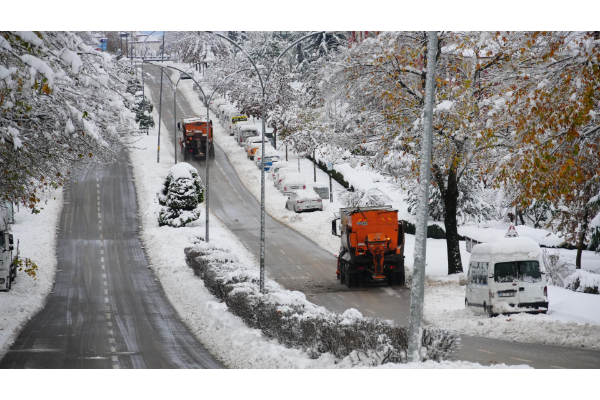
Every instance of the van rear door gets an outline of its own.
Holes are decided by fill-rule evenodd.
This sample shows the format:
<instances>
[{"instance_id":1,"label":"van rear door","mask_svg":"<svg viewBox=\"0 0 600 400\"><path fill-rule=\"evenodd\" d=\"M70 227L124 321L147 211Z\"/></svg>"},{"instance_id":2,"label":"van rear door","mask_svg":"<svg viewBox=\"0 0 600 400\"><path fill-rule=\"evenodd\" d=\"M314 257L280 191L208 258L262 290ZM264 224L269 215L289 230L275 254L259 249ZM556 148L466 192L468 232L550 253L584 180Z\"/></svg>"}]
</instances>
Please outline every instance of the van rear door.
<instances>
[{"instance_id":1,"label":"van rear door","mask_svg":"<svg viewBox=\"0 0 600 400\"><path fill-rule=\"evenodd\" d=\"M544 302L543 289L545 285L543 277L541 273L539 262L535 260L529 261L520 261L517 263L518 269L518 295L519 303L526 307L527 304L536 303Z\"/></svg>"},{"instance_id":2,"label":"van rear door","mask_svg":"<svg viewBox=\"0 0 600 400\"><path fill-rule=\"evenodd\" d=\"M518 296L517 262L512 261L510 262L502 262L494 264L494 278L495 293L494 294L497 300L505 302L513 306L517 306L519 301Z\"/></svg>"}]
</instances>

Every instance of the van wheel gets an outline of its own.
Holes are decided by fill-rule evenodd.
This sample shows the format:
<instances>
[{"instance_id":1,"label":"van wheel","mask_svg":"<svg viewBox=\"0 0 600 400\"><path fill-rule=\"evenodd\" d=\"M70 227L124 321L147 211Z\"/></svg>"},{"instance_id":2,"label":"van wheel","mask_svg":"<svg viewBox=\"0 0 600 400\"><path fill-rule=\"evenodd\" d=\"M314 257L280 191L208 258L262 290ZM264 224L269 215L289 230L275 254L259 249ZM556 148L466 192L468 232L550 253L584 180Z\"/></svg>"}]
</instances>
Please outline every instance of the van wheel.
<instances>
[{"instance_id":1,"label":"van wheel","mask_svg":"<svg viewBox=\"0 0 600 400\"><path fill-rule=\"evenodd\" d=\"M12 284L12 280L9 275L8 279L6 291L9 292L11 290Z\"/></svg>"},{"instance_id":2,"label":"van wheel","mask_svg":"<svg viewBox=\"0 0 600 400\"><path fill-rule=\"evenodd\" d=\"M468 301L466 297L465 299L465 308L469 307L468 306Z\"/></svg>"},{"instance_id":3,"label":"van wheel","mask_svg":"<svg viewBox=\"0 0 600 400\"><path fill-rule=\"evenodd\" d=\"M492 306L486 306L485 302L484 304L484 310L486 315L490 318L494 317L495 316L492 311Z\"/></svg>"}]
</instances>

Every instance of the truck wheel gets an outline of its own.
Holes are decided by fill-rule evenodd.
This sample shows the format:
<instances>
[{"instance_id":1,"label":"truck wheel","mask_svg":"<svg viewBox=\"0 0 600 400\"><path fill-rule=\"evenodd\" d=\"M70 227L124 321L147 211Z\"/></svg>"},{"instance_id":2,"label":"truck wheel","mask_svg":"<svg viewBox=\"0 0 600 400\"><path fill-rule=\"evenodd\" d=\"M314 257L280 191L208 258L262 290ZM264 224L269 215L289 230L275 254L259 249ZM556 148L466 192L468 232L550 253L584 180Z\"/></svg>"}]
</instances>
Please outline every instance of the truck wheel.
<instances>
[{"instance_id":1,"label":"truck wheel","mask_svg":"<svg viewBox=\"0 0 600 400\"><path fill-rule=\"evenodd\" d=\"M7 281L6 290L8 293L11 289L12 285L12 280L10 276L9 276Z\"/></svg>"}]
</instances>

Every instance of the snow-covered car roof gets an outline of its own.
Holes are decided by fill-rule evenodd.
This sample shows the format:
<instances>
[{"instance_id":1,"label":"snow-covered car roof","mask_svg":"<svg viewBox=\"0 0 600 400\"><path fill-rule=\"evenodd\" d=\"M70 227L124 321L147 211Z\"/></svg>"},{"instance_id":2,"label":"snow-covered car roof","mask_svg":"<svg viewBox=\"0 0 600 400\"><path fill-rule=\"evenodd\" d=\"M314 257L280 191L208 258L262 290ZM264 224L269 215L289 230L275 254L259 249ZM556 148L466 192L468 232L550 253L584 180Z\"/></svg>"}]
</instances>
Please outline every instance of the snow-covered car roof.
<instances>
[{"instance_id":1,"label":"snow-covered car roof","mask_svg":"<svg viewBox=\"0 0 600 400\"><path fill-rule=\"evenodd\" d=\"M305 182L305 180L302 176L301 174L295 173L291 173L289 174L285 174L284 178L283 176L283 181L288 182Z\"/></svg>"},{"instance_id":2,"label":"snow-covered car roof","mask_svg":"<svg viewBox=\"0 0 600 400\"><path fill-rule=\"evenodd\" d=\"M254 130L258 132L259 128L254 125L248 124L244 124L246 125L242 125L240 128L241 131L250 131Z\"/></svg>"},{"instance_id":3,"label":"snow-covered car roof","mask_svg":"<svg viewBox=\"0 0 600 400\"><path fill-rule=\"evenodd\" d=\"M321 199L320 195L315 192L311 190L301 190L303 191L295 192L296 196L295 199L298 200L317 200Z\"/></svg>"},{"instance_id":4,"label":"snow-covered car roof","mask_svg":"<svg viewBox=\"0 0 600 400\"><path fill-rule=\"evenodd\" d=\"M279 156L279 155L276 149L270 146L265 146L265 152L267 157L272 156ZM261 148L259 148L258 152L257 150L257 155L261 152Z\"/></svg>"}]
</instances>

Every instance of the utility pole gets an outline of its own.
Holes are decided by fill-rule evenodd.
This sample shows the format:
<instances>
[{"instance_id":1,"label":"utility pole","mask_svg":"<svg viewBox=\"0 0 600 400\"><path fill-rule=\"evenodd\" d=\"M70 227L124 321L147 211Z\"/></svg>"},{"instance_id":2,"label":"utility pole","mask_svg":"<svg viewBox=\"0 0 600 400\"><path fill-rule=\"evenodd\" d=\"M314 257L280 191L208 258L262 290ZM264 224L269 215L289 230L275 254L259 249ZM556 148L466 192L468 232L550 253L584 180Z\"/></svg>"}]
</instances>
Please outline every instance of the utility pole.
<instances>
[{"instance_id":1,"label":"utility pole","mask_svg":"<svg viewBox=\"0 0 600 400\"><path fill-rule=\"evenodd\" d=\"M165 44L165 37L166 31L163 31L162 45L161 58L161 62L164 62L164 58Z\"/></svg>"},{"instance_id":2,"label":"utility pole","mask_svg":"<svg viewBox=\"0 0 600 400\"><path fill-rule=\"evenodd\" d=\"M419 362L421 358L423 305L426 258L426 234L427 230L431 156L432 138L432 127L433 111L435 100L435 77L436 57L438 45L437 31L430 31L429 36L427 60L427 69L424 111L424 127L421 140L420 185L418 194L419 202L417 214L416 235L414 253L414 268L412 288L411 293L408 356L408 362Z\"/></svg>"},{"instance_id":3,"label":"utility pole","mask_svg":"<svg viewBox=\"0 0 600 400\"><path fill-rule=\"evenodd\" d=\"M316 184L316 152L314 148L313 151L313 163L314 177L314 181Z\"/></svg>"}]
</instances>

